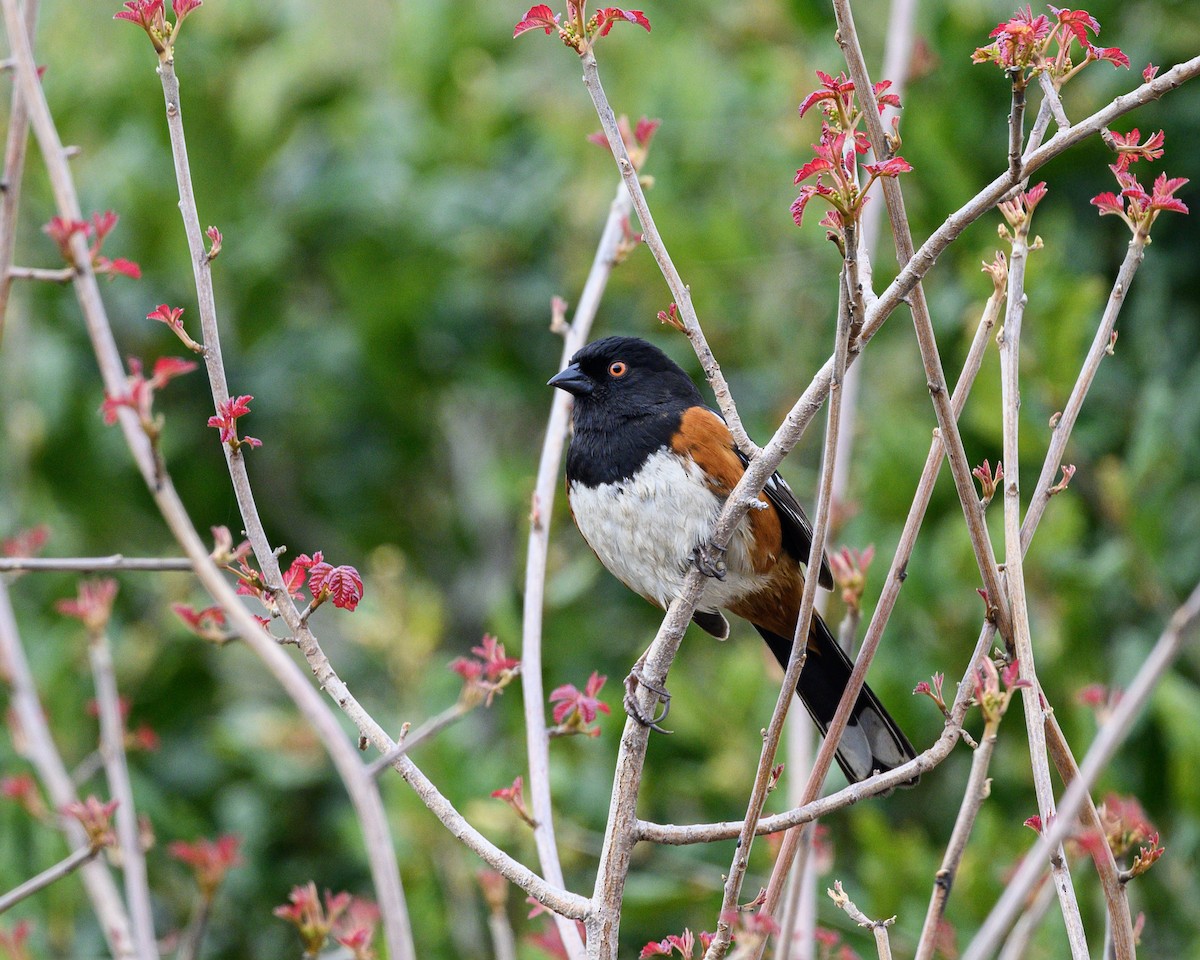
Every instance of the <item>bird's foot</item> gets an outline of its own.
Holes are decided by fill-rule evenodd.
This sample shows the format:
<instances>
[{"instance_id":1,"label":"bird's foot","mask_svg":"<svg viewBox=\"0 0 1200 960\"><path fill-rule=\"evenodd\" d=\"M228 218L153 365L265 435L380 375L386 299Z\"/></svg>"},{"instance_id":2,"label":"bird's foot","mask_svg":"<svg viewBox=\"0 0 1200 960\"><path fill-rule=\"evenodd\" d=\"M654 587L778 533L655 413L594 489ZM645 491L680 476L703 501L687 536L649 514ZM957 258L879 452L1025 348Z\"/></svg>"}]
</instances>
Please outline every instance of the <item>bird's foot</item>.
<instances>
[{"instance_id":1,"label":"bird's foot","mask_svg":"<svg viewBox=\"0 0 1200 960\"><path fill-rule=\"evenodd\" d=\"M695 547L692 554L692 560L701 573L708 577L723 581L727 573L727 567L725 559L726 552L725 548L719 548L709 541L704 541Z\"/></svg>"},{"instance_id":2,"label":"bird's foot","mask_svg":"<svg viewBox=\"0 0 1200 960\"><path fill-rule=\"evenodd\" d=\"M636 663L624 681L623 707L627 715L643 726L660 733L669 734L674 732L663 728L660 724L669 714L671 696L665 686L651 681L644 675L644 655ZM661 712L656 716L648 716L642 709L638 701L637 690L640 685L656 695L661 702Z\"/></svg>"}]
</instances>

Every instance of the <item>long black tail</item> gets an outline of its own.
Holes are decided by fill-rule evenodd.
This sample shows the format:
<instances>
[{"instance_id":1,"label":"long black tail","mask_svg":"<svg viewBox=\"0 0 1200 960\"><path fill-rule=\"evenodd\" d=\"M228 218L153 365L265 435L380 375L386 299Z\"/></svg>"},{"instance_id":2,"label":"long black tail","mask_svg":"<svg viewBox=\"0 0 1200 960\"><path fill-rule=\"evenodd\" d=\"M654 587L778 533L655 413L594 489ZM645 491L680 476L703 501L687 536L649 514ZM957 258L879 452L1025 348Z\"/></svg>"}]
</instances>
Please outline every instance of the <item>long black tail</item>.
<instances>
[{"instance_id":1,"label":"long black tail","mask_svg":"<svg viewBox=\"0 0 1200 960\"><path fill-rule=\"evenodd\" d=\"M888 771L914 758L916 754L910 742L870 688L864 683L836 753L836 760L849 781L858 782L877 772ZM852 671L852 662L833 637L824 621L814 612L806 662L797 685L797 692L823 735L827 732ZM756 626L779 663L786 669L793 640ZM903 785L915 785L918 777Z\"/></svg>"}]
</instances>

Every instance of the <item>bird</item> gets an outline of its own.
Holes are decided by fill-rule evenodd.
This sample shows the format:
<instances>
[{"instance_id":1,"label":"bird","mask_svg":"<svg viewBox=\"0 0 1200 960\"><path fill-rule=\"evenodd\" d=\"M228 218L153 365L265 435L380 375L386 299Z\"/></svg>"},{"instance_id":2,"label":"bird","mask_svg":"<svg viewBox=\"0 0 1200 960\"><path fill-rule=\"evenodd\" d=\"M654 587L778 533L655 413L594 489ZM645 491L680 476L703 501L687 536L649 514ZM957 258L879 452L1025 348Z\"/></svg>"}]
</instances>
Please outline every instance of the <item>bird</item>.
<instances>
[{"instance_id":1,"label":"bird","mask_svg":"<svg viewBox=\"0 0 1200 960\"><path fill-rule=\"evenodd\" d=\"M711 539L720 510L750 461L735 443L724 419L707 405L691 377L659 348L638 337L610 336L584 345L548 384L573 396L572 435L566 461L567 498L576 527L605 568L627 587L663 610L679 595L693 563L708 575L692 619L702 630L722 640L730 635L725 609L753 625L785 670L790 658L813 535L811 524L787 483L774 472L759 496L760 506L747 512L722 555L712 553ZM862 686L835 757L850 783L894 768L916 757L911 743L869 687ZM804 666L796 690L822 735L828 731L853 665L820 616L814 611ZM657 727L660 718L645 718L627 696L627 711L644 725ZM820 586L832 588L834 580L824 557L818 575ZM653 687L665 704L669 708L667 690ZM640 680L636 666L627 685Z\"/></svg>"}]
</instances>

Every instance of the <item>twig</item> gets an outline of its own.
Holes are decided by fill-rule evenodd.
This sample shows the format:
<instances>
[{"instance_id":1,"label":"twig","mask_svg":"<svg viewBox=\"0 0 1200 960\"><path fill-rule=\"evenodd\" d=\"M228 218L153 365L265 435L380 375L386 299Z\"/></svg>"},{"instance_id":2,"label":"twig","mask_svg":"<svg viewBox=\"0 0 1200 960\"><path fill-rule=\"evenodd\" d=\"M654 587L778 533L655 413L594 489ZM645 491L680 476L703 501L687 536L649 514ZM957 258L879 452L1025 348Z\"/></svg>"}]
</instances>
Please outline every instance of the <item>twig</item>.
<instances>
[{"instance_id":1,"label":"twig","mask_svg":"<svg viewBox=\"0 0 1200 960\"><path fill-rule=\"evenodd\" d=\"M105 557L48 558L21 557L0 558L0 572L80 572L85 573L105 571L147 571L188 572L192 571L192 563L186 558L128 558L118 553Z\"/></svg>"},{"instance_id":2,"label":"twig","mask_svg":"<svg viewBox=\"0 0 1200 960\"><path fill-rule=\"evenodd\" d=\"M297 687L292 697L303 695L308 719L325 732L324 739L355 804L363 828L389 955L400 960L415 956L412 933L394 849L375 779L366 773L344 739L337 722L314 691L305 681L302 695ZM211 277L211 263L204 244L190 173L178 83L172 55L160 60L159 67L183 223L191 257L203 333L205 363L216 406L229 398L221 354L218 324ZM256 506L242 451L223 443L226 460L245 529L266 582L271 587L282 615L303 650L316 640L300 620L287 590L283 589L277 556L271 547ZM264 656L262 630L249 630L250 617L238 603L239 632ZM292 676L299 676L292 662L272 643L272 655L279 654ZM216 573L216 568L208 560L199 562ZM231 617L228 601L218 600ZM180 519L190 526L185 513Z\"/></svg>"},{"instance_id":3,"label":"twig","mask_svg":"<svg viewBox=\"0 0 1200 960\"><path fill-rule=\"evenodd\" d=\"M880 597L868 626L858 658L826 740L829 745L834 730L843 730L876 651L906 576L907 567L944 458L940 432L936 431ZM960 415L983 360L991 331L1004 298L1003 283L994 283L994 289L986 304L951 399L951 406L955 417ZM834 747L822 745L801 801L810 802L816 799L833 760ZM763 912L769 914L776 909L782 890L777 867L768 886ZM785 841L776 862L784 862L793 855L795 846ZM954 743L952 739L946 748L947 754Z\"/></svg>"},{"instance_id":4,"label":"twig","mask_svg":"<svg viewBox=\"0 0 1200 960\"><path fill-rule=\"evenodd\" d=\"M0 198L0 343L3 338L13 276L12 264L16 238L16 227L28 140L29 122L27 105L19 84L14 83L11 98L3 177L3 192ZM27 41L32 44L40 0L25 0L23 29Z\"/></svg>"},{"instance_id":5,"label":"twig","mask_svg":"<svg viewBox=\"0 0 1200 960\"><path fill-rule=\"evenodd\" d=\"M996 562L987 527L978 505L970 468L950 402L949 393L923 288L918 281L910 293L909 302L928 385L949 464L966 522L974 554L988 599L989 616L995 618L1001 635L1008 639L1011 635ZM849 0L834 0L834 11L838 26L838 40L846 58L851 77L859 91L870 91L872 86L855 28ZM914 262L914 245L898 178L883 178L882 184L899 263L904 266ZM864 108L863 113L875 157L886 157L886 136L877 110ZM1008 178L1017 180L1010 168Z\"/></svg>"},{"instance_id":6,"label":"twig","mask_svg":"<svg viewBox=\"0 0 1200 960\"><path fill-rule=\"evenodd\" d=\"M752 456L760 450L749 437L740 420L728 385L701 329L691 297L690 287L684 284L662 240L650 211L637 171L629 157L614 114L601 84L594 52L589 48L581 57L584 73L583 78L623 180L627 188L642 229L644 241L656 260L679 311L680 318L713 391L717 403L737 446L748 456Z\"/></svg>"},{"instance_id":7,"label":"twig","mask_svg":"<svg viewBox=\"0 0 1200 960\"><path fill-rule=\"evenodd\" d=\"M534 837L543 874L549 883L565 887L555 837L550 785L548 738L545 719L545 698L542 674L542 637L544 594L550 527L556 493L560 486L559 473L571 406L571 396L563 391L554 391L533 494L525 578L522 632L522 689L529 774L529 792L535 824ZM564 368L576 351L586 343L623 234L622 224L629 216L632 205L625 182L619 183L571 324L566 329L559 368ZM584 946L574 923L556 916L555 925L571 959L582 956Z\"/></svg>"},{"instance_id":8,"label":"twig","mask_svg":"<svg viewBox=\"0 0 1200 960\"><path fill-rule=\"evenodd\" d=\"M1028 215L1014 227L1009 274L1008 305L1000 348L1003 428L1004 483L1005 574L1012 615L1013 641L1022 679L1030 682L1021 690L1035 791L1042 823L1048 823L1055 814L1054 795L1045 740L1045 718L1035 666L1025 585L1020 527L1019 446L1019 361L1022 324L1027 297L1024 291L1024 279L1029 249L1029 219ZM1088 954L1086 937L1064 852L1060 846L1053 851L1050 861L1072 955L1077 960L1086 960Z\"/></svg>"},{"instance_id":9,"label":"twig","mask_svg":"<svg viewBox=\"0 0 1200 960\"><path fill-rule=\"evenodd\" d=\"M1051 441L1033 494L1030 499L1021 529L1021 542L1023 551L1027 549L1050 499L1049 490L1054 483L1069 439L1083 403L1104 358L1124 300L1144 257L1146 238L1139 233L1132 238L1105 306L1102 318L1066 405L1053 429Z\"/></svg>"},{"instance_id":10,"label":"twig","mask_svg":"<svg viewBox=\"0 0 1200 960\"><path fill-rule=\"evenodd\" d=\"M1011 106L1009 118L1009 171L1014 180L1022 180L1022 153L1024 138L1024 116L1026 105L1026 81L1021 71L1011 70L1012 82Z\"/></svg>"},{"instance_id":11,"label":"twig","mask_svg":"<svg viewBox=\"0 0 1200 960\"><path fill-rule=\"evenodd\" d=\"M833 889L826 891L836 906L843 910L851 919L861 927L870 928L875 936L878 953L880 960L891 960L890 943L887 932L887 928L896 922L895 916L885 920L874 920L866 916L848 896L844 891L840 881L835 881Z\"/></svg>"},{"instance_id":12,"label":"twig","mask_svg":"<svg viewBox=\"0 0 1200 960\"><path fill-rule=\"evenodd\" d=\"M987 775L997 739L1000 718L996 717L994 722L988 722L972 756L972 765L958 814L938 872L924 923L913 960L931 960L937 944L937 934L944 915L946 904L978 813L990 792L990 781Z\"/></svg>"},{"instance_id":13,"label":"twig","mask_svg":"<svg viewBox=\"0 0 1200 960\"><path fill-rule=\"evenodd\" d=\"M802 872L806 880L793 883L794 896L786 901L775 945L777 960L811 960L814 944L810 936L798 941L795 935L798 925L808 934L814 929L816 910L816 884L810 861L804 850L792 872L795 878ZM911 61L917 0L894 0L890 4L881 76L893 81L889 91L904 99ZM843 379L842 420L833 479L833 502L845 504L850 494L849 471L856 432L858 400L863 372L862 365L850 364ZM789 721L787 762L789 799L796 806L802 802L805 772L811 768L815 750L816 735L815 727L805 711L793 712ZM872 301L876 298L871 285L871 261L878 249L883 206L879 201L879 185L875 182L869 191L874 200L864 207L860 235L860 275ZM857 635L859 611L848 611L839 634L839 642L853 656L853 646L846 634ZM822 593L818 598L818 612L824 615L829 595ZM888 123L899 111L888 105L883 116ZM801 837L802 847L811 843L811 833ZM862 331L852 330L852 339Z\"/></svg>"},{"instance_id":14,"label":"twig","mask_svg":"<svg viewBox=\"0 0 1200 960\"><path fill-rule=\"evenodd\" d=\"M364 834L364 844L384 916L385 935L393 957L411 957L411 936L385 813L375 782L366 777L355 750L347 741L338 722L297 666L245 610L201 541L167 475L160 473L155 453L132 410L122 409L117 420L136 464L170 530L193 564L198 576L215 601L224 608L230 624L260 658L312 726L331 757L349 793ZM81 220L81 210L55 125L37 77L27 37L19 30L15 0L0 0L17 65L17 75L30 109L31 121L49 176L59 215ZM78 271L74 284L106 389L115 395L124 387L124 372L82 236L76 234L70 247Z\"/></svg>"},{"instance_id":15,"label":"twig","mask_svg":"<svg viewBox=\"0 0 1200 960\"><path fill-rule=\"evenodd\" d=\"M100 728L100 750L111 797L119 802L115 812L117 840L121 854L126 899L130 912L135 951L141 960L156 960L159 956L153 922L153 913L140 828L124 748L125 732L109 639L106 631L102 629L91 633L88 639L88 650L95 688Z\"/></svg>"},{"instance_id":16,"label":"twig","mask_svg":"<svg viewBox=\"0 0 1200 960\"><path fill-rule=\"evenodd\" d=\"M70 776L53 739L19 635L5 579L0 578L0 661L6 668L10 691L9 706L21 731L24 755L32 763L53 807L59 810L78 800ZM117 960L135 960L126 910L109 870L103 861L94 859L81 866L81 878L113 957ZM64 818L60 823L72 850L90 849L91 845L81 824L77 820Z\"/></svg>"},{"instance_id":17,"label":"twig","mask_svg":"<svg viewBox=\"0 0 1200 960\"><path fill-rule=\"evenodd\" d=\"M428 720L409 736L403 736L392 749L366 766L366 774L370 777L376 777L412 749L436 735L473 710L474 705L461 699L454 704Z\"/></svg>"},{"instance_id":18,"label":"twig","mask_svg":"<svg viewBox=\"0 0 1200 960\"><path fill-rule=\"evenodd\" d=\"M1181 651L1184 642L1200 620L1200 584L1196 585L1185 602L1176 610L1140 669L1090 746L1079 768L1079 775L1065 790L1060 800L1056 818L1047 826L1014 875L1009 879L1003 893L980 929L962 954L962 960L984 960L992 954L1020 911L1024 900L1043 871L1046 860L1075 827L1074 820L1096 779L1133 727L1135 720L1161 677Z\"/></svg>"},{"instance_id":19,"label":"twig","mask_svg":"<svg viewBox=\"0 0 1200 960\"><path fill-rule=\"evenodd\" d=\"M60 879L70 874L95 858L102 848L85 846L76 849L65 858L0 897L0 915L24 899L36 893Z\"/></svg>"},{"instance_id":20,"label":"twig","mask_svg":"<svg viewBox=\"0 0 1200 960\"><path fill-rule=\"evenodd\" d=\"M8 277L13 280L28 280L61 284L69 283L74 277L75 271L71 268L44 268L17 266L13 266L8 269Z\"/></svg>"},{"instance_id":21,"label":"twig","mask_svg":"<svg viewBox=\"0 0 1200 960\"><path fill-rule=\"evenodd\" d=\"M198 960L204 936L206 932L211 911L212 897L202 892L198 897L194 913L182 935L176 956L176 960Z\"/></svg>"},{"instance_id":22,"label":"twig","mask_svg":"<svg viewBox=\"0 0 1200 960\"><path fill-rule=\"evenodd\" d=\"M1092 852L1092 859L1097 871L1106 902L1107 916L1107 940L1112 949L1104 954L1114 960L1135 960L1135 940L1126 884L1121 882L1117 865L1111 847L1105 843L1096 845L1101 849ZM1054 712L1048 711L1046 730L1048 751L1064 783L1068 786L1079 776L1079 769ZM1079 821L1083 829L1104 836L1104 829L1092 798L1088 793L1081 806Z\"/></svg>"},{"instance_id":23,"label":"twig","mask_svg":"<svg viewBox=\"0 0 1200 960\"><path fill-rule=\"evenodd\" d=\"M1058 89L1047 71L1041 71L1038 75L1039 84L1044 96L1043 102L1047 107L1059 130L1070 130L1071 124L1065 112Z\"/></svg>"},{"instance_id":24,"label":"twig","mask_svg":"<svg viewBox=\"0 0 1200 960\"><path fill-rule=\"evenodd\" d=\"M857 285L858 236L855 222L848 220L844 227L846 255L840 280L840 300L835 337L835 361L828 408L822 468L807 567L811 574L805 579L790 657L764 741L748 808L726 884L716 931L705 956L709 960L722 957L730 941L732 926L727 919L736 909L754 835L766 798L770 774L788 710L795 696L796 687L806 660L808 637L812 622L818 578L814 572L822 567L828 531L838 436L841 424L841 383L846 371L851 316ZM827 733L827 743L835 747L841 731L831 728ZM775 871L786 878L791 858L780 868L781 854ZM784 841L795 846L801 838L791 830Z\"/></svg>"},{"instance_id":25,"label":"twig","mask_svg":"<svg viewBox=\"0 0 1200 960\"><path fill-rule=\"evenodd\" d=\"M1043 881L1033 898L1033 902L1022 910L1006 939L998 960L1025 960L1028 955L1028 949L1034 935L1044 920L1056 898L1055 886L1051 883Z\"/></svg>"}]
</instances>

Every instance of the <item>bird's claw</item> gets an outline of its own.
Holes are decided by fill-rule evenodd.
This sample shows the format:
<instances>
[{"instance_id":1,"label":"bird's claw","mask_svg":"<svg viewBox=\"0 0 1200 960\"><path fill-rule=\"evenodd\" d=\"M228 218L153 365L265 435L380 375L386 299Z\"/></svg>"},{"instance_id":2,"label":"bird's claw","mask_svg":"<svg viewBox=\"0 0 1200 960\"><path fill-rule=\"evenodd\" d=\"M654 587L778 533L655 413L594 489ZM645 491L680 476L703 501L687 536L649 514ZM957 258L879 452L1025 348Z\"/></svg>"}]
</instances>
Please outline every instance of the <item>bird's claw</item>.
<instances>
[{"instance_id":1,"label":"bird's claw","mask_svg":"<svg viewBox=\"0 0 1200 960\"><path fill-rule=\"evenodd\" d=\"M723 581L727 574L727 567L725 559L726 550L715 546L710 542L706 541L699 544L694 548L692 556L693 561L702 574L708 577Z\"/></svg>"},{"instance_id":2,"label":"bird's claw","mask_svg":"<svg viewBox=\"0 0 1200 960\"><path fill-rule=\"evenodd\" d=\"M623 704L626 714L640 724L656 732L669 735L674 732L663 728L660 724L669 715L671 695L664 686L653 682L644 677L643 662L639 660L624 681L624 690ZM661 712L656 716L647 716L639 704L636 692L639 686L645 687L659 698L662 706Z\"/></svg>"}]
</instances>

